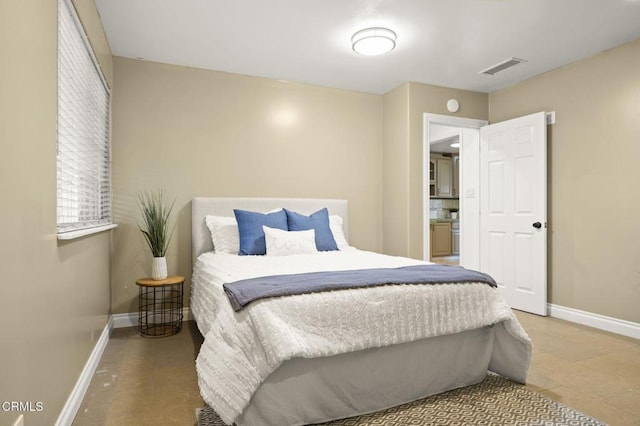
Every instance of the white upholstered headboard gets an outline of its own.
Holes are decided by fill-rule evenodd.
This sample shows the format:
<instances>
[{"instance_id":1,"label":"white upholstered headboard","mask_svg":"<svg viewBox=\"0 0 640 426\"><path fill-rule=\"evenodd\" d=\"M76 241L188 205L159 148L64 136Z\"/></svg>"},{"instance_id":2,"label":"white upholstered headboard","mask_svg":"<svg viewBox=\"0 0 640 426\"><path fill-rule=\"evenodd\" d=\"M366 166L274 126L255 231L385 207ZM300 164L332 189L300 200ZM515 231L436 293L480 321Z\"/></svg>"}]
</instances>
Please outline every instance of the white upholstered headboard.
<instances>
[{"instance_id":1,"label":"white upholstered headboard","mask_svg":"<svg viewBox=\"0 0 640 426\"><path fill-rule=\"evenodd\" d=\"M342 216L344 233L348 240L348 200L328 199L304 199L282 198L217 198L197 197L192 200L192 259L194 263L198 256L202 253L213 249L210 233L205 222L205 216L210 215L234 217L233 209L240 209L261 212L265 212L280 208L284 208L308 215L327 206L330 215Z\"/></svg>"}]
</instances>

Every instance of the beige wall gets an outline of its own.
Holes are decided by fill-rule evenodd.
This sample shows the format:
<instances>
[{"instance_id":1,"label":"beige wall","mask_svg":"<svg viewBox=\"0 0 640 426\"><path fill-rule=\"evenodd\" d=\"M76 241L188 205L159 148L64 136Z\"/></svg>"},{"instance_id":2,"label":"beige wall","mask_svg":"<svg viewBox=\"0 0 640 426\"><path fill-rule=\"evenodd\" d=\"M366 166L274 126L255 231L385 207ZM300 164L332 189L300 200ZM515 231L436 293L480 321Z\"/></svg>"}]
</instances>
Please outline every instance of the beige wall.
<instances>
[{"instance_id":1,"label":"beige wall","mask_svg":"<svg viewBox=\"0 0 640 426\"><path fill-rule=\"evenodd\" d=\"M110 87L113 87L113 59L108 42L105 35L100 18L95 5L94 0L72 0L78 14L81 18L83 27L91 45L96 58L100 64L102 72Z\"/></svg>"},{"instance_id":2,"label":"beige wall","mask_svg":"<svg viewBox=\"0 0 640 426\"><path fill-rule=\"evenodd\" d=\"M176 198L177 231L167 257L170 274L191 275L190 200L196 196L344 198L350 202L350 236L353 244L364 249L382 250L382 96L238 75L120 58L114 58L115 79L112 152L113 157L114 219L120 225L115 232L112 277L112 306L115 313L136 311L136 278L150 275L151 256L145 248L134 220L138 217L136 198L141 190L163 188L169 198Z\"/></svg>"},{"instance_id":3,"label":"beige wall","mask_svg":"<svg viewBox=\"0 0 640 426\"><path fill-rule=\"evenodd\" d=\"M43 412L25 413L25 424L32 426L54 424L108 319L110 301L109 288L109 260L110 234L104 233L65 243L59 243L56 238L56 213L57 1L22 0L0 2L0 118L0 140L3 150L0 160L0 222L4 226L0 248L0 264L2 272L2 295L0 299L0 312L2 323L0 330L0 401L41 401L45 406ZM0 424L10 424L19 414L0 411ZM104 37L94 18L89 26L91 38ZM104 50L99 54L108 67L109 54L104 38L100 44ZM94 9L84 7L83 20L92 13L97 15Z\"/></svg>"},{"instance_id":4,"label":"beige wall","mask_svg":"<svg viewBox=\"0 0 640 426\"><path fill-rule=\"evenodd\" d=\"M386 254L395 255L404 255L408 252L409 232L410 228L407 220L409 209L409 177L407 171L409 167L409 146L407 142L409 138L409 83L405 83L384 95L383 100L384 105L383 168L383 250Z\"/></svg>"},{"instance_id":5,"label":"beige wall","mask_svg":"<svg viewBox=\"0 0 640 426\"><path fill-rule=\"evenodd\" d=\"M640 247L638 249L640 205L640 73L640 39L593 57L553 71L507 89L491 93L489 99L491 123L539 111L556 111L557 124L549 127L548 151L549 227L549 301L554 304L630 321L640 324Z\"/></svg>"},{"instance_id":6,"label":"beige wall","mask_svg":"<svg viewBox=\"0 0 640 426\"><path fill-rule=\"evenodd\" d=\"M385 126L384 151L384 182L385 186L384 199L384 253L422 259L423 251L423 121L424 113L439 114L486 120L488 116L488 94L417 83L406 83L384 95ZM461 109L453 115L446 110L446 101L452 98L458 99Z\"/></svg>"}]
</instances>

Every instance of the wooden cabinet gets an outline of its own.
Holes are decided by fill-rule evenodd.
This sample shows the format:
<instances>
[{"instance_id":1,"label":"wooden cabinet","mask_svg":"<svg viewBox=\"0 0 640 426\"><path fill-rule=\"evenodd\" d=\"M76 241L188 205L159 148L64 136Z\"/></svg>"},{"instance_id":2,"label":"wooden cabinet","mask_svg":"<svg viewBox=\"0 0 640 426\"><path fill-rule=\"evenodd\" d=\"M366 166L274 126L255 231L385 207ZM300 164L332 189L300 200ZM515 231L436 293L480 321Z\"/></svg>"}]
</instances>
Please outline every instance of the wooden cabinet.
<instances>
[{"instance_id":1,"label":"wooden cabinet","mask_svg":"<svg viewBox=\"0 0 640 426\"><path fill-rule=\"evenodd\" d=\"M435 196L436 194L437 181L436 180L437 175L436 172L436 159L432 157L430 160L429 167L429 196Z\"/></svg>"},{"instance_id":2,"label":"wooden cabinet","mask_svg":"<svg viewBox=\"0 0 640 426\"><path fill-rule=\"evenodd\" d=\"M452 255L459 255L460 253L460 235L459 222L452 222L451 227L451 237L452 251Z\"/></svg>"},{"instance_id":3,"label":"wooden cabinet","mask_svg":"<svg viewBox=\"0 0 640 426\"><path fill-rule=\"evenodd\" d=\"M451 255L452 246L451 229L451 223L431 223L431 257L446 256Z\"/></svg>"},{"instance_id":4,"label":"wooden cabinet","mask_svg":"<svg viewBox=\"0 0 640 426\"><path fill-rule=\"evenodd\" d=\"M452 155L452 187L453 185L452 196L458 199L459 195L459 186L460 179L459 181L460 167L460 159L459 155Z\"/></svg>"},{"instance_id":5,"label":"wooden cabinet","mask_svg":"<svg viewBox=\"0 0 640 426\"><path fill-rule=\"evenodd\" d=\"M436 182L436 161L435 157L430 159L429 172L429 182L435 184Z\"/></svg>"},{"instance_id":6,"label":"wooden cabinet","mask_svg":"<svg viewBox=\"0 0 640 426\"><path fill-rule=\"evenodd\" d=\"M455 155L438 153L431 153L430 157L429 172L429 196L436 198L458 198L459 190L459 155Z\"/></svg>"},{"instance_id":7,"label":"wooden cabinet","mask_svg":"<svg viewBox=\"0 0 640 426\"><path fill-rule=\"evenodd\" d=\"M436 196L441 197L453 197L452 166L452 158L438 158L436 164L437 177L436 188Z\"/></svg>"}]
</instances>

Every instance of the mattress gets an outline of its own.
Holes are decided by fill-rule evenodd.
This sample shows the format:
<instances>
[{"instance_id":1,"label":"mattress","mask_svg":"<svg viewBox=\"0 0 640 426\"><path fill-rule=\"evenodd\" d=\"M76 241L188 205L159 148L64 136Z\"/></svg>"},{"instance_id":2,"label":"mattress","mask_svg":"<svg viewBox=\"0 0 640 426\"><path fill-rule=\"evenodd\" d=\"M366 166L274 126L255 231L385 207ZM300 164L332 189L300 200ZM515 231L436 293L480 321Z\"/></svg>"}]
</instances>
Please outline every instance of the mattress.
<instances>
[{"instance_id":1,"label":"mattress","mask_svg":"<svg viewBox=\"0 0 640 426\"><path fill-rule=\"evenodd\" d=\"M227 424L237 421L248 424L247 418L255 418L256 406L265 384L297 362L326 359L346 354L363 354L378 348L390 348L441 336L456 335L489 327L492 331L489 343L483 339L487 352L488 369L524 383L530 360L531 346L530 340L496 290L484 284L465 284L422 286L393 285L366 289L353 289L260 300L239 312L233 311L222 288L222 283L275 274L408 266L426 262L351 249L343 251L281 257L265 256L242 256L208 253L199 256L194 267L191 303L192 312L205 339L197 359L198 378L203 398ZM468 383L477 379L474 366L464 382ZM292 419L286 424L299 424L300 420ZM423 391L411 394L420 398ZM315 419L321 413L310 414ZM301 418L309 419L305 413Z\"/></svg>"}]
</instances>

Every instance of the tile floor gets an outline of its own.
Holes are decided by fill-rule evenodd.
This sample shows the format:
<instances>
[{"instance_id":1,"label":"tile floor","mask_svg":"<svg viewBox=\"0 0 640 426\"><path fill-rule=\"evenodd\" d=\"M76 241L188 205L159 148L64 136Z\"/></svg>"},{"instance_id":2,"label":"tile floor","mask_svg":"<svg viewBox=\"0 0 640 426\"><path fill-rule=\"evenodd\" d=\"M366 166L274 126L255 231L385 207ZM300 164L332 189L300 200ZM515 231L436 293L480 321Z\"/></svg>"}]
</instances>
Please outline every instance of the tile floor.
<instances>
[{"instance_id":1,"label":"tile floor","mask_svg":"<svg viewBox=\"0 0 640 426\"><path fill-rule=\"evenodd\" d=\"M516 311L516 315L531 338L534 346L531 369L528 378L528 386L552 399L561 402L611 425L640 425L640 340L625 337L549 317L541 317Z\"/></svg>"},{"instance_id":2,"label":"tile floor","mask_svg":"<svg viewBox=\"0 0 640 426\"><path fill-rule=\"evenodd\" d=\"M195 408L204 406L199 394L194 364L202 339L193 321L187 321L179 334L165 338L151 339L139 337L134 328L115 329L74 422L75 426L96 425L193 425ZM534 390L612 425L640 425L640 341L578 325L549 317L541 317L516 311L516 315L532 339L534 346L528 386Z\"/></svg>"}]
</instances>

